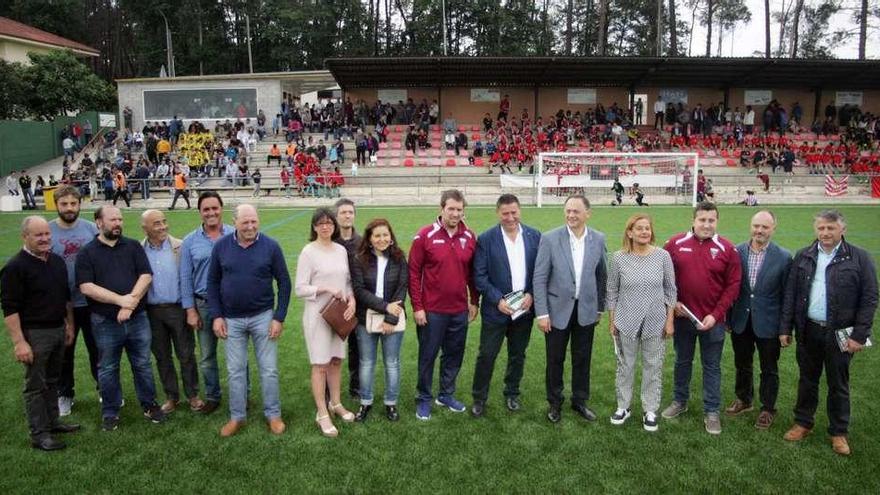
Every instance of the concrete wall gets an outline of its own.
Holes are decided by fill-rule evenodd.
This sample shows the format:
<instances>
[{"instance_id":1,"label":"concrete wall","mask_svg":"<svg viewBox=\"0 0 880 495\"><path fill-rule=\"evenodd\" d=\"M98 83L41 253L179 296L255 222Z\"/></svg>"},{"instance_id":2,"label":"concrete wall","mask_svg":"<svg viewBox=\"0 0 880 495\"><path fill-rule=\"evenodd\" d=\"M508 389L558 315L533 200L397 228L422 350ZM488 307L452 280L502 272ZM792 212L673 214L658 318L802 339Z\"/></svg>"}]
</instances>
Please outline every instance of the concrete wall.
<instances>
[{"instance_id":1,"label":"concrete wall","mask_svg":"<svg viewBox=\"0 0 880 495\"><path fill-rule=\"evenodd\" d=\"M269 119L279 112L282 99L282 92L280 79L250 79L243 76L242 78L214 81L197 81L192 80L180 81L169 79L158 79L151 81L118 81L118 91L119 111L118 120L120 127L124 126L123 111L126 106L130 107L133 111L132 124L134 129L140 129L145 125L144 117L143 94L144 90L174 90L197 89L248 88L255 88L257 92L257 103L258 109L262 109ZM214 123L202 118L202 123L210 129ZM188 124L188 120L183 121Z\"/></svg>"}]
</instances>

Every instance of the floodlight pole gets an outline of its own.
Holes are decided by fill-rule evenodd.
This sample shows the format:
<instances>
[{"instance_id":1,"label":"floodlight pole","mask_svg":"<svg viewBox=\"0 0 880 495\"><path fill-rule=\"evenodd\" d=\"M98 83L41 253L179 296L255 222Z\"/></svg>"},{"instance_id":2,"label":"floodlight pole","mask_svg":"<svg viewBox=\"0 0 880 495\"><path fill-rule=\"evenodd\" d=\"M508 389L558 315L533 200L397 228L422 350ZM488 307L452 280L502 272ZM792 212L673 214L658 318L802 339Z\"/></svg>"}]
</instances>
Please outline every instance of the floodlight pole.
<instances>
[{"instance_id":1,"label":"floodlight pole","mask_svg":"<svg viewBox=\"0 0 880 495\"><path fill-rule=\"evenodd\" d=\"M158 10L164 21L166 33L166 52L167 60L168 76L173 78L175 75L174 63L173 54L173 48L171 34L167 18L162 10Z\"/></svg>"},{"instance_id":2,"label":"floodlight pole","mask_svg":"<svg viewBox=\"0 0 880 495\"><path fill-rule=\"evenodd\" d=\"M249 68L249 72L253 74L253 64L251 44L251 35L250 30L249 15L245 14L246 21L247 41L248 52Z\"/></svg>"}]
</instances>

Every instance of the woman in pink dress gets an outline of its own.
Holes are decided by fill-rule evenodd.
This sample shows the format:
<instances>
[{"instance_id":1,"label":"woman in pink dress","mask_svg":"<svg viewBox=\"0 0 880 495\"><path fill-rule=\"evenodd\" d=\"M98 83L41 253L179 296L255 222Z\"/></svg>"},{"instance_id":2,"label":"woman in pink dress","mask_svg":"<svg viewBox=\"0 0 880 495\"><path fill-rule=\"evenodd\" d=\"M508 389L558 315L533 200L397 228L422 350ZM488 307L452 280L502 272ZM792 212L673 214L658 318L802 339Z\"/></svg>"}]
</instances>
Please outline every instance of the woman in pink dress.
<instances>
[{"instance_id":1,"label":"woman in pink dress","mask_svg":"<svg viewBox=\"0 0 880 495\"><path fill-rule=\"evenodd\" d=\"M346 355L346 345L323 319L319 312L332 296L347 300L346 318L351 318L355 312L355 300L352 289L346 248L333 241L339 236L339 227L332 211L326 208L318 208L312 216L310 242L302 250L298 259L295 283L296 296L304 299L303 326L306 345L311 365L311 385L317 411L316 421L324 436L335 437L338 433L330 418L331 413L346 422L354 422L355 415L341 404L340 386L341 378L341 363ZM325 402L327 389L330 396L330 403Z\"/></svg>"}]
</instances>

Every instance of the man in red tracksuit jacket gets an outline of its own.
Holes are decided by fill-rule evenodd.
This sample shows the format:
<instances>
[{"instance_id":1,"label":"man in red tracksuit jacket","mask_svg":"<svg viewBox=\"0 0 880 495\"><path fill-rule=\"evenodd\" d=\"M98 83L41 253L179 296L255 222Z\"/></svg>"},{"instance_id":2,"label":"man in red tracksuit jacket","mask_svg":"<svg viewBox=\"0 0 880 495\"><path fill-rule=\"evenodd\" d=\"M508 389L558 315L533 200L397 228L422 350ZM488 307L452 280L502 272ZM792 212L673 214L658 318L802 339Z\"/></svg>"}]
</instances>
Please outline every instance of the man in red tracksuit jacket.
<instances>
[{"instance_id":1,"label":"man in red tracksuit jacket","mask_svg":"<svg viewBox=\"0 0 880 495\"><path fill-rule=\"evenodd\" d=\"M477 237L464 223L462 219L466 203L461 192L453 189L442 192L440 217L432 224L421 228L415 236L411 247L409 261L409 289L419 343L419 365L417 391L417 419L426 420L431 418L433 372L435 360L441 348L440 388L436 403L455 412L463 412L467 407L454 397L455 381L460 370L465 349L468 323L476 318L479 298L474 282L472 261L476 248Z\"/></svg>"},{"instance_id":2,"label":"man in red tracksuit jacket","mask_svg":"<svg viewBox=\"0 0 880 495\"><path fill-rule=\"evenodd\" d=\"M673 418L687 411L692 366L697 340L699 340L703 373L703 394L704 424L707 432L716 435L722 433L719 412L721 405L721 372L720 365L725 335L725 315L739 294L742 268L739 255L734 244L717 234L718 209L712 202L700 202L695 209L692 230L672 237L663 248L671 255L675 272L678 295L676 310L674 341L676 356L674 371L674 396L672 404L661 413L664 418ZM697 325L688 317L685 307L700 321Z\"/></svg>"}]
</instances>

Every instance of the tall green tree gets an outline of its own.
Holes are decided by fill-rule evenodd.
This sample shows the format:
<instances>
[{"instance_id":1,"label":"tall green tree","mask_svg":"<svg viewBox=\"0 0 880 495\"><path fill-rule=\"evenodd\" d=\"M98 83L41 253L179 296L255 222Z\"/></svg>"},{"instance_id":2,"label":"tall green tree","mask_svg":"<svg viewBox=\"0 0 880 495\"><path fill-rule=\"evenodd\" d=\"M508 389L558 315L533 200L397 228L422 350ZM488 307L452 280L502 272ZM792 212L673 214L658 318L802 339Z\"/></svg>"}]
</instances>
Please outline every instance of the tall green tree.
<instances>
[{"instance_id":1,"label":"tall green tree","mask_svg":"<svg viewBox=\"0 0 880 495\"><path fill-rule=\"evenodd\" d=\"M97 76L91 69L81 62L70 51L53 51L46 54L29 53L29 57L31 64L23 69L23 79L29 93L26 101L30 114L39 119L50 120L57 116L72 112L114 108L116 103L116 93L115 88Z\"/></svg>"},{"instance_id":2,"label":"tall green tree","mask_svg":"<svg viewBox=\"0 0 880 495\"><path fill-rule=\"evenodd\" d=\"M27 116L27 97L28 93L24 79L24 67L18 63L10 63L0 59L0 85L3 89L0 93L0 119L4 120L9 119L18 119Z\"/></svg>"}]
</instances>

